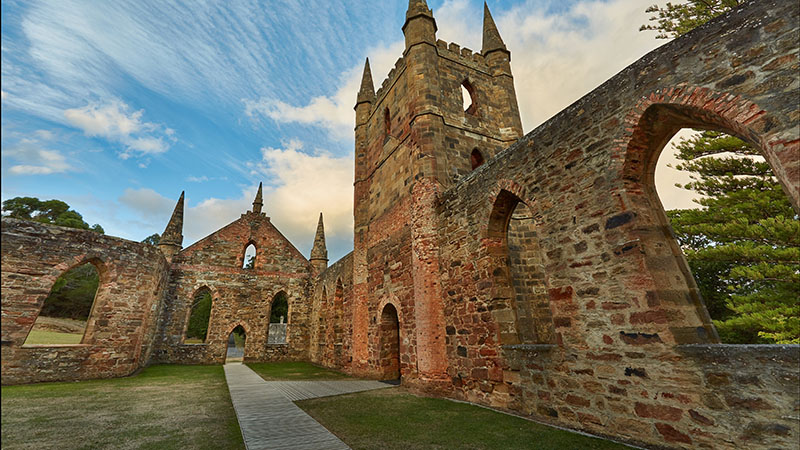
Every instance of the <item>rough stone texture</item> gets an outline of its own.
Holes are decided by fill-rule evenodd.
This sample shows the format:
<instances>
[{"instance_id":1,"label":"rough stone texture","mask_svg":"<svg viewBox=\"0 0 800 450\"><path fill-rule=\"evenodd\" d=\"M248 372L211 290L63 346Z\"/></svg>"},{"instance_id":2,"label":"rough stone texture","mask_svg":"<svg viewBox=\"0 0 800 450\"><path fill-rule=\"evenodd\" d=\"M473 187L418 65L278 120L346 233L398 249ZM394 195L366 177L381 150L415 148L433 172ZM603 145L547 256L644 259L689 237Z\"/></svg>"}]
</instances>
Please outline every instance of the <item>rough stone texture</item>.
<instances>
[{"instance_id":1,"label":"rough stone texture","mask_svg":"<svg viewBox=\"0 0 800 450\"><path fill-rule=\"evenodd\" d=\"M653 178L659 153L675 132L684 127L709 128L735 134L761 149L796 209L800 213L800 92L798 44L800 7L794 0L765 0L748 3L651 52L525 136L521 130L508 53L495 26L488 25L481 54L436 40L436 21L423 0L413 0L403 27L407 48L377 92L373 92L368 61L356 103L354 208L354 252L327 268L323 234L318 233L312 265L256 210L175 255L170 267L147 246L72 230L3 220L3 383L39 380L31 367L68 367L41 380L121 375L144 360L156 318L136 308L141 357L113 370L91 358L94 346L34 351L19 347L57 275L84 260L86 240L105 249L108 264L142 276L113 286L156 311L168 280L152 362L221 363L228 334L240 323L247 333L245 360L304 359L359 375L381 378L397 376L410 388L509 410L563 426L653 446L733 448L792 448L800 439L800 346L722 346L657 196ZM183 340L192 294L207 285L214 298L207 344L185 345ZM270 301L282 289L289 297L288 345L267 346ZM240 270L248 242L259 248L255 270ZM130 318L132 299L102 313ZM473 107L463 111L461 85L471 91ZM130 340L122 339L112 352L131 352ZM486 162L473 170L475 148Z\"/></svg>"},{"instance_id":2,"label":"rough stone texture","mask_svg":"<svg viewBox=\"0 0 800 450\"><path fill-rule=\"evenodd\" d=\"M266 214L249 211L232 223L174 255L170 269L168 293L163 312L164 320L153 361L169 363L200 364L222 363L225 359L228 337L237 325L242 325L246 334L244 361L307 360L309 342L308 321L310 309L310 284L313 266L271 223ZM206 342L202 344L185 344L184 340L189 318L191 304L196 292L206 287L212 292L212 305ZM286 292L289 309L286 328L287 344L267 344L271 303L280 291ZM254 269L243 269L245 250L250 243L257 247Z\"/></svg>"},{"instance_id":3,"label":"rough stone texture","mask_svg":"<svg viewBox=\"0 0 800 450\"><path fill-rule=\"evenodd\" d=\"M160 311L167 287L167 263L162 253L152 246L91 232L7 218L2 218L2 383L6 384L116 377L128 375L147 363L151 354ZM88 262L98 269L100 282L82 343L71 345L23 345L55 280L64 272Z\"/></svg>"}]
</instances>

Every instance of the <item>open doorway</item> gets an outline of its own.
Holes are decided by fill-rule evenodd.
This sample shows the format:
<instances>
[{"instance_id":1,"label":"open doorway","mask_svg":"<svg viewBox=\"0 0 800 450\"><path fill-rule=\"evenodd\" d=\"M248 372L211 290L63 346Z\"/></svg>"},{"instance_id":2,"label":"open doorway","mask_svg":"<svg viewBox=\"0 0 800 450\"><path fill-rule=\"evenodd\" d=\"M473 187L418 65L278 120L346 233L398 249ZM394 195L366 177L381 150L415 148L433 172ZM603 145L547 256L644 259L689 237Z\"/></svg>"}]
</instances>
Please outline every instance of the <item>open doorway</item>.
<instances>
[{"instance_id":1,"label":"open doorway","mask_svg":"<svg viewBox=\"0 0 800 450\"><path fill-rule=\"evenodd\" d=\"M242 362L244 357L246 337L246 333L244 329L241 325L238 325L230 334L228 338L226 358L226 363L237 362Z\"/></svg>"},{"instance_id":2,"label":"open doorway","mask_svg":"<svg viewBox=\"0 0 800 450\"><path fill-rule=\"evenodd\" d=\"M387 304L382 311L380 323L380 358L381 380L399 380L401 375L400 372L400 364L399 351L400 347L399 330L399 321L396 308L391 304Z\"/></svg>"}]
</instances>

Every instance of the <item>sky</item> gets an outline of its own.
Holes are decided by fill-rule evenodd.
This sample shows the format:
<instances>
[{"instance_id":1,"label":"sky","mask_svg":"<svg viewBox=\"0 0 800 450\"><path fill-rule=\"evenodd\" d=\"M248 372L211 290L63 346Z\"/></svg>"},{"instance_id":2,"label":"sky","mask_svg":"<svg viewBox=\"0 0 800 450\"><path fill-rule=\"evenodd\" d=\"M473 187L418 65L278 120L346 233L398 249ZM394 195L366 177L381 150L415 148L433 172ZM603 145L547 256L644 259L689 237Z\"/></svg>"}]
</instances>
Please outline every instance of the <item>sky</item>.
<instances>
[{"instance_id":1,"label":"sky","mask_svg":"<svg viewBox=\"0 0 800 450\"><path fill-rule=\"evenodd\" d=\"M403 51L402 25L408 0L357 1L351 0L188 1L136 0L108 2L69 0L2 0L2 131L2 200L22 196L64 200L91 224L100 223L108 234L138 241L163 230L180 193L185 190L184 247L222 227L250 208L259 182L264 182L264 212L304 255L309 256L319 213L323 211L330 263L352 251L353 109L365 58L369 56L374 82L378 87ZM637 31L649 17L644 11L654 0L502 0L488 2L499 30L512 55L512 68L525 134L663 42L654 33ZM482 0L428 0L438 26L437 38L476 50L481 49ZM672 185L689 180L666 166L672 159L666 150L655 177L665 209L694 206L687 192Z\"/></svg>"}]
</instances>

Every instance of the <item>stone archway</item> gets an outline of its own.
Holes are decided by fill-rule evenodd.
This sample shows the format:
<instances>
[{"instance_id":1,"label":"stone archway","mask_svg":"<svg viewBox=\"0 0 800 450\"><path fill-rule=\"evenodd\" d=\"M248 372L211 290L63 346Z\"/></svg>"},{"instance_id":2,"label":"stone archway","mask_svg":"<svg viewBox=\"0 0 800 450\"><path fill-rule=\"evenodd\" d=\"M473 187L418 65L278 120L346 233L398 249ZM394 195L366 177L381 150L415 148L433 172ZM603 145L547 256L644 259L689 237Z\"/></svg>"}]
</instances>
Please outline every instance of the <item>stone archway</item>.
<instances>
[{"instance_id":1,"label":"stone archway","mask_svg":"<svg viewBox=\"0 0 800 450\"><path fill-rule=\"evenodd\" d=\"M383 309L381 314L379 330L379 362L381 379L388 380L395 380L400 379L400 349L399 320L397 310L393 304L387 304Z\"/></svg>"}]
</instances>

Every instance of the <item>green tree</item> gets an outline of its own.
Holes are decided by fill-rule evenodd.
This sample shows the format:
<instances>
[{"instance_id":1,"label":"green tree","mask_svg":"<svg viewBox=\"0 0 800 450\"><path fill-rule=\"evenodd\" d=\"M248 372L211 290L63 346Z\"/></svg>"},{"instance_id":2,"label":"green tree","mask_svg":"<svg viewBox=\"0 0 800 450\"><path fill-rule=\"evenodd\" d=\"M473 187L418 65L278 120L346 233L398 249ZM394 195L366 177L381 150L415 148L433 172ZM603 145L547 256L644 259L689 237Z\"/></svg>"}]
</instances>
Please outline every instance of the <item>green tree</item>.
<instances>
[{"instance_id":1,"label":"green tree","mask_svg":"<svg viewBox=\"0 0 800 450\"><path fill-rule=\"evenodd\" d=\"M648 19L654 24L645 24L640 27L640 31L657 31L656 39L667 39L677 37L695 28L733 8L740 4L745 0L690 0L684 3L673 4L669 2L663 7L656 5L648 7L644 12L656 14Z\"/></svg>"},{"instance_id":2,"label":"green tree","mask_svg":"<svg viewBox=\"0 0 800 450\"><path fill-rule=\"evenodd\" d=\"M86 320L90 312L99 283L99 275L94 265L88 263L67 271L56 280L40 312L40 316L67 318L82 320ZM33 197L16 197L2 202L2 212L4 216L73 228L88 230L104 234L103 228L98 224L90 225L83 220L82 215L71 209L67 203L59 200L43 200Z\"/></svg>"},{"instance_id":3,"label":"green tree","mask_svg":"<svg viewBox=\"0 0 800 450\"><path fill-rule=\"evenodd\" d=\"M156 246L159 244L161 236L157 233L154 233L143 240L140 242Z\"/></svg>"},{"instance_id":4,"label":"green tree","mask_svg":"<svg viewBox=\"0 0 800 450\"><path fill-rule=\"evenodd\" d=\"M207 333L212 303L212 297L210 291L203 289L196 294L193 300L189 321L187 328L186 337L205 341Z\"/></svg>"},{"instance_id":5,"label":"green tree","mask_svg":"<svg viewBox=\"0 0 800 450\"><path fill-rule=\"evenodd\" d=\"M284 292L280 292L275 298L272 303L271 308L270 319L270 323L280 323L282 317L284 322L288 322L288 297Z\"/></svg>"},{"instance_id":6,"label":"green tree","mask_svg":"<svg viewBox=\"0 0 800 450\"><path fill-rule=\"evenodd\" d=\"M40 316L66 318L81 320L87 320L92 306L99 283L99 275L94 265L90 263L76 267L62 274L55 282L40 312Z\"/></svg>"},{"instance_id":7,"label":"green tree","mask_svg":"<svg viewBox=\"0 0 800 450\"><path fill-rule=\"evenodd\" d=\"M16 197L2 202L2 212L4 216L20 219L33 221L80 229L90 230L104 235L104 230L98 223L91 226L83 220L82 215L75 211L70 209L68 204L59 200L49 200L43 201L33 197Z\"/></svg>"},{"instance_id":8,"label":"green tree","mask_svg":"<svg viewBox=\"0 0 800 450\"><path fill-rule=\"evenodd\" d=\"M699 201L701 209L668 211L671 222L723 342L738 343L772 342L785 343L800 343L800 327L798 233L798 220L786 197L766 162L758 158L759 152L737 138L720 133L703 132L678 144L678 158L684 162L676 168L693 173L693 181L682 187L706 196ZM654 14L650 19L651 24L641 25L640 31L651 30L659 32L655 38L666 39L680 36L741 4L745 0L689 0L679 4L653 5L645 10Z\"/></svg>"},{"instance_id":9,"label":"green tree","mask_svg":"<svg viewBox=\"0 0 800 450\"><path fill-rule=\"evenodd\" d=\"M723 342L732 343L800 343L800 228L800 224L787 197L768 165L754 148L736 137L713 131L704 131L688 139L682 139L676 146L676 156L681 162L676 168L690 173L692 180L681 187L704 196L697 200L701 209L672 210L667 213Z\"/></svg>"}]
</instances>

